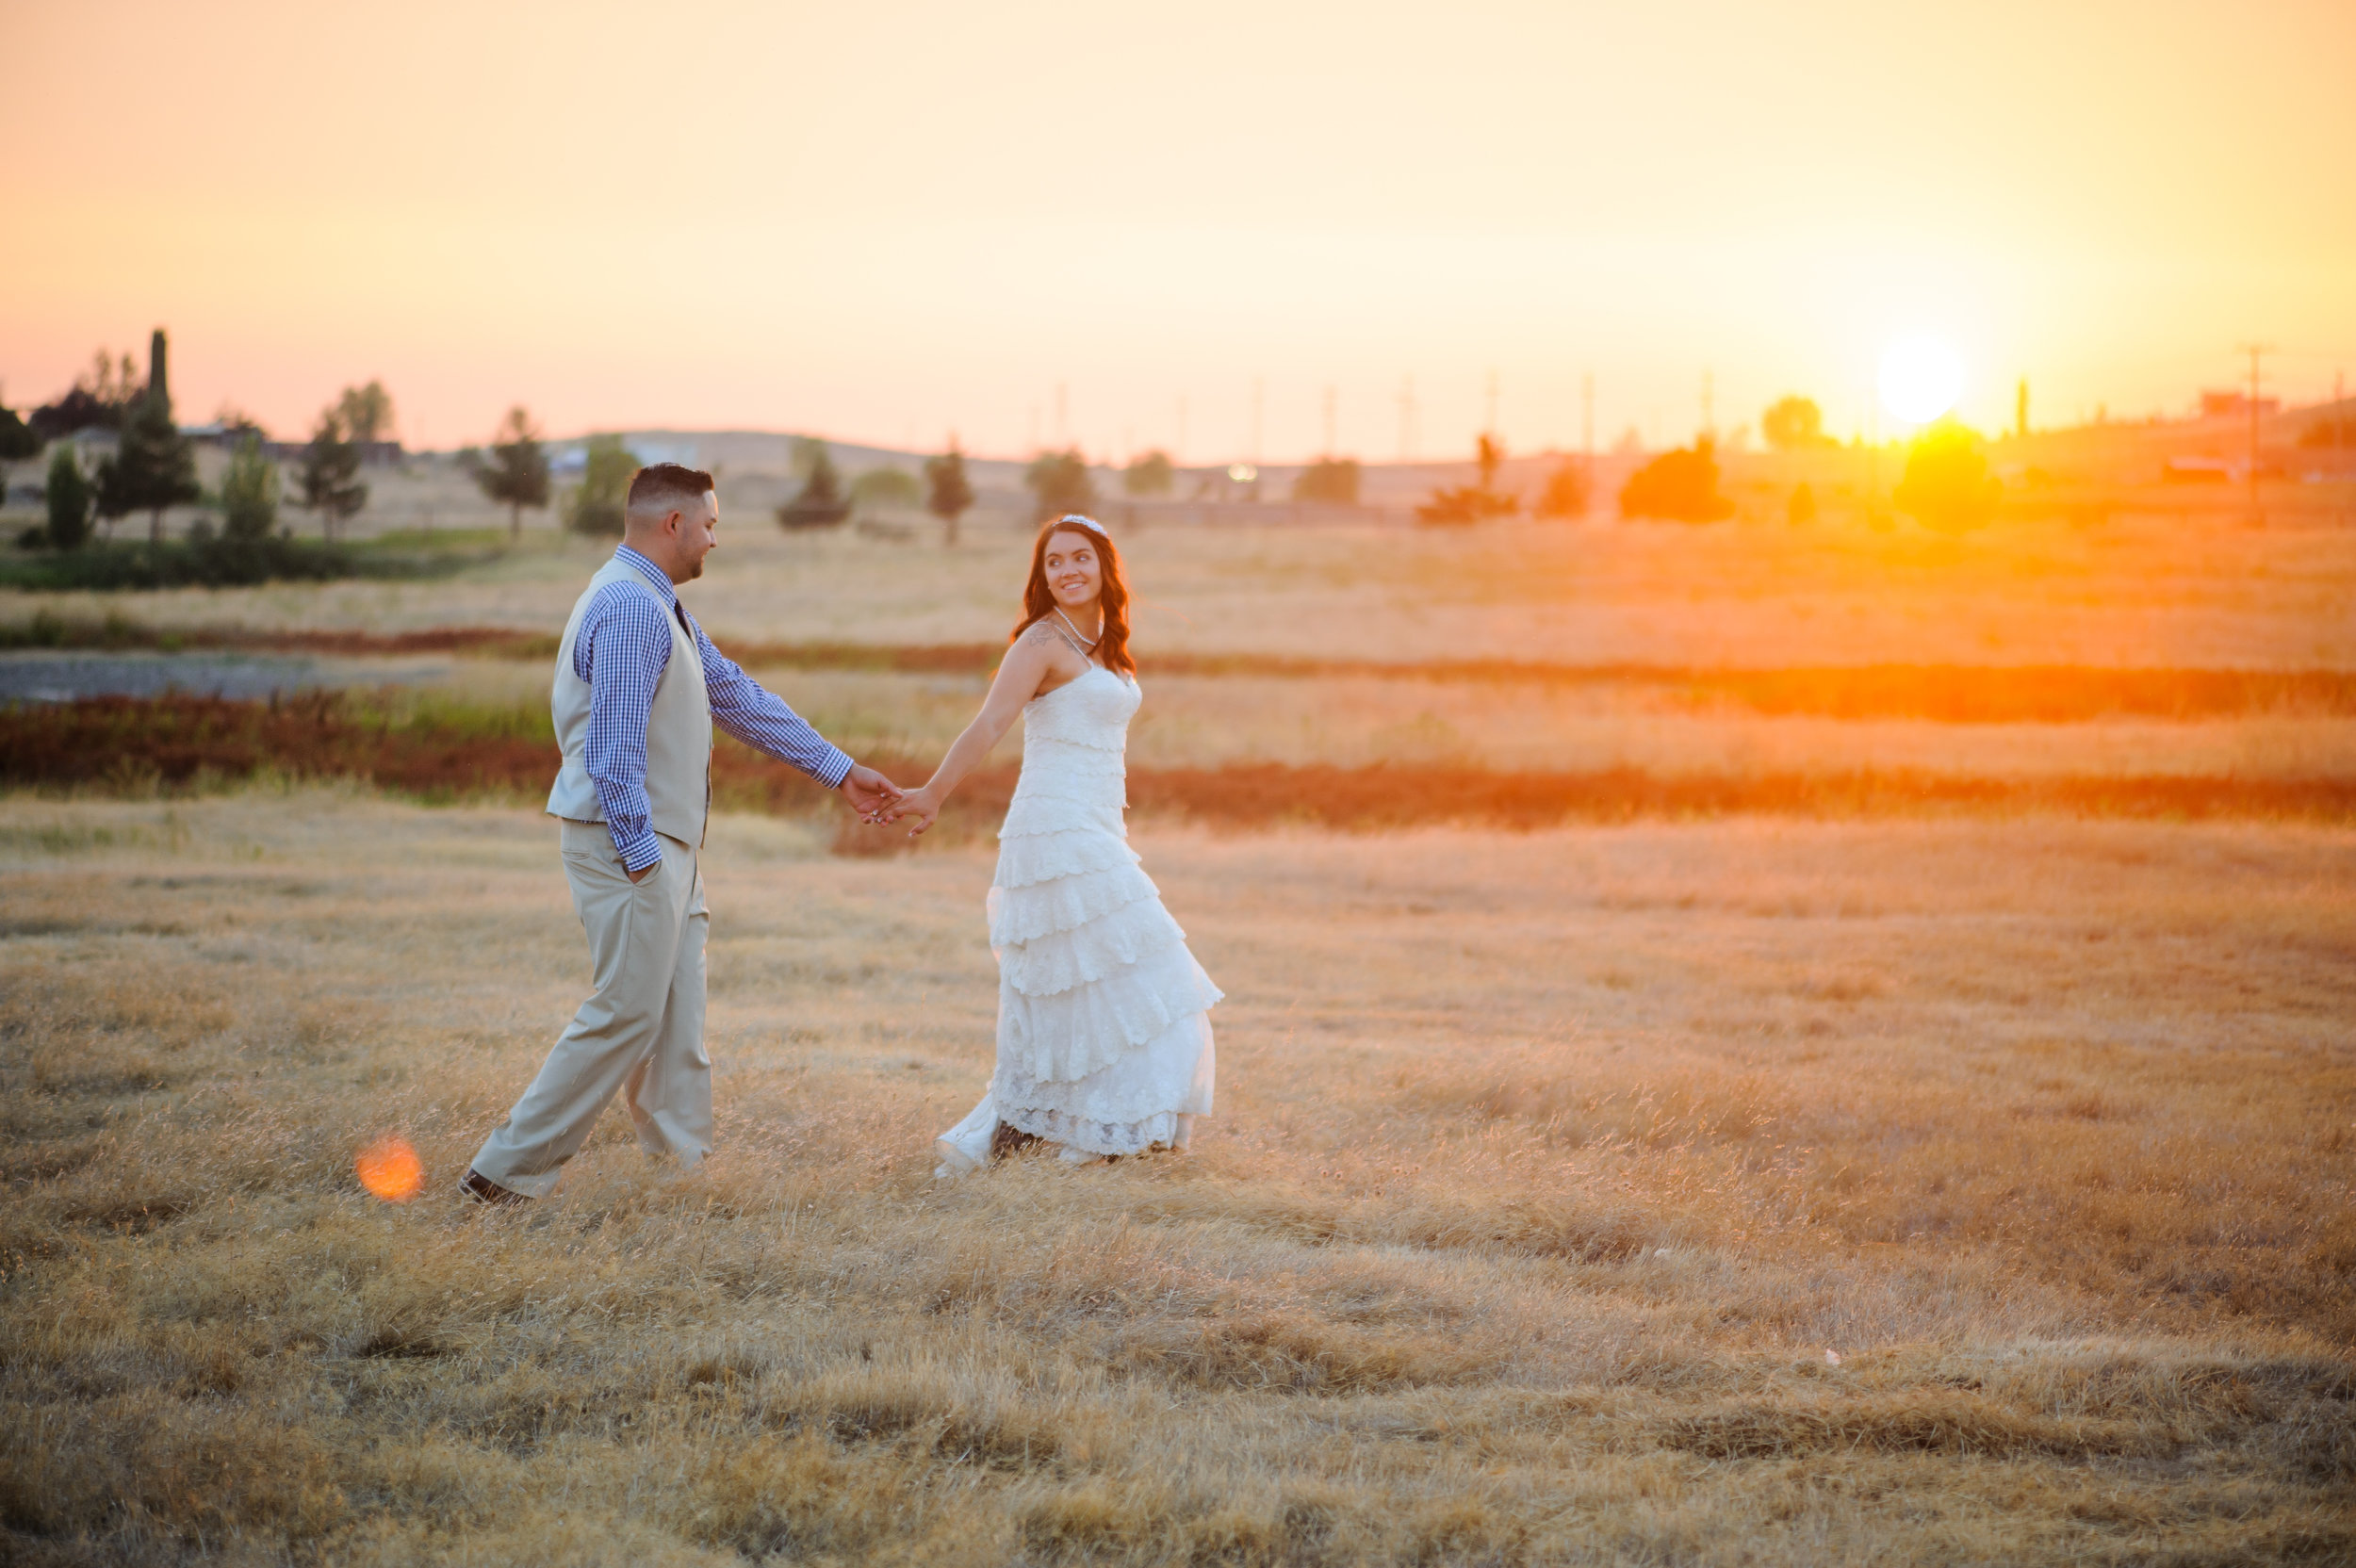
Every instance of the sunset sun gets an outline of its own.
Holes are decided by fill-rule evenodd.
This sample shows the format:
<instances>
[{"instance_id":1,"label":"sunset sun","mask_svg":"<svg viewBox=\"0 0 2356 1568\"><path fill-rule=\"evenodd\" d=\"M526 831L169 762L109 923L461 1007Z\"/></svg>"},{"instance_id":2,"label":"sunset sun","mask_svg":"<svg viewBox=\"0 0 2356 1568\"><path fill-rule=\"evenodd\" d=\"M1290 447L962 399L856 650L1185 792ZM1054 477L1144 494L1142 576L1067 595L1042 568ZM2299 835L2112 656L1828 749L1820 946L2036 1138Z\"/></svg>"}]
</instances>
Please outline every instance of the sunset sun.
<instances>
[{"instance_id":1,"label":"sunset sun","mask_svg":"<svg viewBox=\"0 0 2356 1568\"><path fill-rule=\"evenodd\" d=\"M1911 425L1928 424L1952 409L1960 392L1963 376L1960 359L1947 344L1934 337L1917 335L1896 340L1885 351L1879 369L1879 388L1885 406L1900 419Z\"/></svg>"}]
</instances>

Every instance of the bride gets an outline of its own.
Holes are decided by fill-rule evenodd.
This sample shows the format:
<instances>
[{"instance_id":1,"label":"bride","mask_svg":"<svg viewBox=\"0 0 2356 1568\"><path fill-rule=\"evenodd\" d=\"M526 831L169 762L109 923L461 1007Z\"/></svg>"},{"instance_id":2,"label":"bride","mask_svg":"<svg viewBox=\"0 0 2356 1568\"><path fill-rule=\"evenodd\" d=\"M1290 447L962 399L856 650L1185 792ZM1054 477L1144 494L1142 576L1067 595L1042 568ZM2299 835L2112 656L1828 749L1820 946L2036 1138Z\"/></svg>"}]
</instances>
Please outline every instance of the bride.
<instances>
[{"instance_id":1,"label":"bride","mask_svg":"<svg viewBox=\"0 0 2356 1568\"><path fill-rule=\"evenodd\" d=\"M941 1177L966 1173L1017 1146L1046 1141L1070 1164L1187 1145L1193 1119L1212 1113L1215 1059L1208 1008L1221 999L1126 841L1124 750L1127 726L1141 698L1128 647L1127 596L1115 546L1093 520L1072 514L1045 525L1036 540L1022 615L982 708L924 786L887 808L890 820L909 820L911 838L929 828L948 796L1022 714L1024 725L1021 776L1000 834L1001 849L987 910L1001 975L995 1068L990 1087L973 1112L938 1140Z\"/></svg>"}]
</instances>

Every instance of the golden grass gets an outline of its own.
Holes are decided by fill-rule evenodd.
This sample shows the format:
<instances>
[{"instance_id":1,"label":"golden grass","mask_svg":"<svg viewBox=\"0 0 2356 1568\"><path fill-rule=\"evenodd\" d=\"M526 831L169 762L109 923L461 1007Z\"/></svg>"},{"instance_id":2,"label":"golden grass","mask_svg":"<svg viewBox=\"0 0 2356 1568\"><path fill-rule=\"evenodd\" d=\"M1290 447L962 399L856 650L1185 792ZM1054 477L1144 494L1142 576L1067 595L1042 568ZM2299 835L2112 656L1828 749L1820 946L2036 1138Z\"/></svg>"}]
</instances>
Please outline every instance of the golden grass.
<instances>
[{"instance_id":1,"label":"golden grass","mask_svg":"<svg viewBox=\"0 0 2356 1568\"><path fill-rule=\"evenodd\" d=\"M1137 596L1139 651L1419 661L1478 659L1774 668L1879 663L2037 664L2194 668L2356 667L2356 531L2310 527L2255 530L2139 515L2086 531L2047 521L2009 521L1958 540L1827 525L1500 524L1469 531L1150 528L1122 535ZM1018 601L1029 531L979 525L957 551L843 533L786 536L757 514L724 520L722 548L686 599L714 636L744 643L971 644L1003 638ZM155 625L397 634L461 625L554 633L606 547L541 533L515 555L452 579L139 595L135 617ZM99 621L125 601L101 595L12 595L14 622L45 609L73 621Z\"/></svg>"},{"instance_id":2,"label":"golden grass","mask_svg":"<svg viewBox=\"0 0 2356 1568\"><path fill-rule=\"evenodd\" d=\"M2348 1217L2356 1156L2356 835L2262 825L1726 822L1510 835L1439 830L1375 839L1147 830L1147 862L1222 985L1220 1110L1191 1155L1071 1172L1034 1159L940 1188L927 1145L986 1076L993 981L979 912L985 852L845 862L798 822L723 817L708 856L722 1149L705 1176L665 1177L610 1116L552 1201L514 1213L462 1208L450 1184L572 1006L583 961L545 823L525 810L417 810L352 791L255 792L173 803L0 800L0 1102L8 1195L0 1240L0 1547L8 1561L690 1562L2221 1562L2335 1560L2356 1552L2356 1230ZM365 1197L352 1156L387 1130L416 1141L431 1181L406 1207Z\"/></svg>"}]
</instances>

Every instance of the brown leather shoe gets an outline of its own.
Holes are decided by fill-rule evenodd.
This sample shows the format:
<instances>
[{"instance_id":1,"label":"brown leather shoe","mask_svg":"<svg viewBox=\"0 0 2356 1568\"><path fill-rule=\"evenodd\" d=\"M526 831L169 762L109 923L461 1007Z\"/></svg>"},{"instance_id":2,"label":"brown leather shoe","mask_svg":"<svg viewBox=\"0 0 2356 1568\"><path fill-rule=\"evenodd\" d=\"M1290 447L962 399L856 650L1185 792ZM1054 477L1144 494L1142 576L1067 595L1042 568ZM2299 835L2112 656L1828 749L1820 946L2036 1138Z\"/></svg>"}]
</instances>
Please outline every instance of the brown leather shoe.
<instances>
[{"instance_id":1,"label":"brown leather shoe","mask_svg":"<svg viewBox=\"0 0 2356 1568\"><path fill-rule=\"evenodd\" d=\"M461 1184L462 1196L475 1201L488 1205L521 1204L532 1200L527 1196L500 1186L469 1168Z\"/></svg>"},{"instance_id":2,"label":"brown leather shoe","mask_svg":"<svg viewBox=\"0 0 2356 1568\"><path fill-rule=\"evenodd\" d=\"M1046 1140L1027 1133L1001 1120L994 1128L990 1140L989 1158L993 1163L1029 1148L1042 1144Z\"/></svg>"}]
</instances>

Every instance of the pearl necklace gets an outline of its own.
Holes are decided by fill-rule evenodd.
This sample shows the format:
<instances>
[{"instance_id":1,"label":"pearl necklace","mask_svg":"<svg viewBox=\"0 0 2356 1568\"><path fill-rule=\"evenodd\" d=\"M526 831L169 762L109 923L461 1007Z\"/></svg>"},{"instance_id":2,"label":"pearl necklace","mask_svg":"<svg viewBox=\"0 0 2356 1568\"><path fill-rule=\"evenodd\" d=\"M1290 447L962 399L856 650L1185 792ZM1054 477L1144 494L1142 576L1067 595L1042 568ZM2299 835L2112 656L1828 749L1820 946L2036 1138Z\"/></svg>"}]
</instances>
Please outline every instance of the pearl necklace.
<instances>
[{"instance_id":1,"label":"pearl necklace","mask_svg":"<svg viewBox=\"0 0 2356 1568\"><path fill-rule=\"evenodd\" d=\"M1102 639L1102 630L1097 639L1089 639L1080 634L1077 628L1062 611L1059 606L1054 611L1057 616L1072 632L1074 638L1092 650Z\"/></svg>"}]
</instances>

